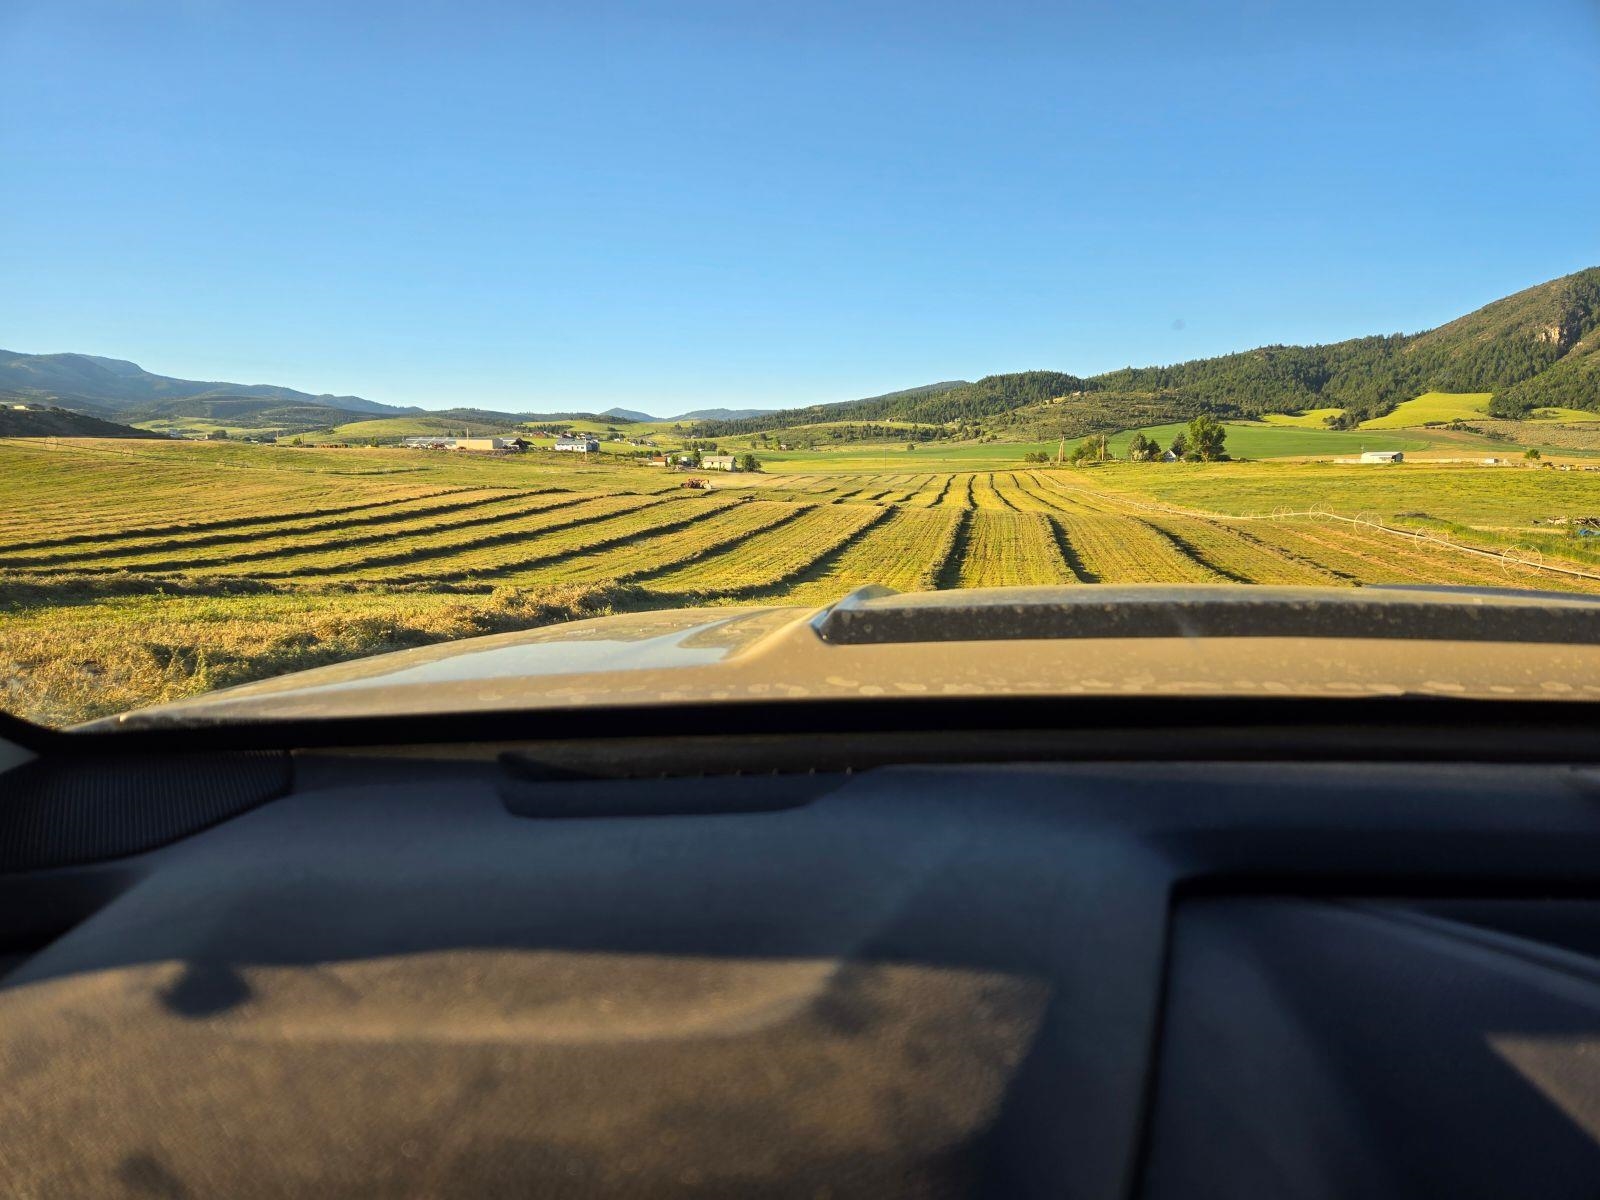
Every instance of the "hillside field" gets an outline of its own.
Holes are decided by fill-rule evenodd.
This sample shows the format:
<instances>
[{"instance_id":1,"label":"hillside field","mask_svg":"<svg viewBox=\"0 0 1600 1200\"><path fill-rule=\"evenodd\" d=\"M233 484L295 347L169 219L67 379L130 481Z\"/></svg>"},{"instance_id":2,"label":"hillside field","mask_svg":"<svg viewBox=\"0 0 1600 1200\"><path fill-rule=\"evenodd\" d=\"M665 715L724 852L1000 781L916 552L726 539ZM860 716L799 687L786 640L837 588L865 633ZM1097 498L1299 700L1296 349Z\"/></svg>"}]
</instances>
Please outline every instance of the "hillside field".
<instances>
[{"instance_id":1,"label":"hillside field","mask_svg":"<svg viewBox=\"0 0 1600 1200\"><path fill-rule=\"evenodd\" d=\"M682 476L605 456L472 456L371 448L297 449L222 443L0 440L0 708L60 724L300 668L413 645L637 608L711 604L823 604L870 582L908 590L991 585L1174 582L1319 584L1442 583L1600 591L1600 550L1550 519L1600 514L1600 471L1423 464L1381 467L1295 462L1107 464L1083 469L1025 464L1026 446L995 444L825 451L768 463L764 474L715 476L709 493L681 488ZM1321 431L1259 427L1262 433L1317 437Z\"/></svg>"},{"instance_id":2,"label":"hillside field","mask_svg":"<svg viewBox=\"0 0 1600 1200\"><path fill-rule=\"evenodd\" d=\"M1492 395L1488 393L1462 393L1428 392L1399 404L1389 414L1362 422L1361 429L1398 429L1459 420L1472 420L1486 415Z\"/></svg>"}]
</instances>

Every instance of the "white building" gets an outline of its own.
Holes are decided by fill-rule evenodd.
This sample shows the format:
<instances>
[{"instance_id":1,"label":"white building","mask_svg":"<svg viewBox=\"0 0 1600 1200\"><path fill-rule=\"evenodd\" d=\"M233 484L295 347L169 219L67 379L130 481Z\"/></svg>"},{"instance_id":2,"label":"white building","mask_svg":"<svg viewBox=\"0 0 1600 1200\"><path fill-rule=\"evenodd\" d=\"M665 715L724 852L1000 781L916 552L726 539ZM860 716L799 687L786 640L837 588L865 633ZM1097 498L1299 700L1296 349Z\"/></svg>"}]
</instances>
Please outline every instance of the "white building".
<instances>
[{"instance_id":1,"label":"white building","mask_svg":"<svg viewBox=\"0 0 1600 1200\"><path fill-rule=\"evenodd\" d=\"M705 470L715 470L732 471L736 470L736 460L734 455L713 455L702 455L700 466Z\"/></svg>"},{"instance_id":2,"label":"white building","mask_svg":"<svg viewBox=\"0 0 1600 1200\"><path fill-rule=\"evenodd\" d=\"M554 449L558 451L566 451L582 453L596 453L600 451L600 444L597 438L588 434L573 434L560 436L555 443Z\"/></svg>"},{"instance_id":3,"label":"white building","mask_svg":"<svg viewBox=\"0 0 1600 1200\"><path fill-rule=\"evenodd\" d=\"M1379 451L1363 452L1358 460L1362 463L1401 463L1404 457L1403 452L1396 450L1390 451Z\"/></svg>"}]
</instances>

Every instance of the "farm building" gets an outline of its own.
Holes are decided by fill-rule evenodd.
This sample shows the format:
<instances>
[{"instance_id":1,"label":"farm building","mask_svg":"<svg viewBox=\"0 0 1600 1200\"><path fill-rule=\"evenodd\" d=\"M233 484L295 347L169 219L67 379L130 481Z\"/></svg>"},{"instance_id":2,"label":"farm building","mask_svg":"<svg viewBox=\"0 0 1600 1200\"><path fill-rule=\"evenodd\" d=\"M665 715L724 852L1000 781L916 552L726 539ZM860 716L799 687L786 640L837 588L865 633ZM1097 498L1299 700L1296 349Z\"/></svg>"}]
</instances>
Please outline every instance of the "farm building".
<instances>
[{"instance_id":1,"label":"farm building","mask_svg":"<svg viewBox=\"0 0 1600 1200\"><path fill-rule=\"evenodd\" d=\"M598 439L589 434L573 434L560 436L555 442L554 449L558 451L565 451L583 453L595 453L600 451L600 444Z\"/></svg>"},{"instance_id":2,"label":"farm building","mask_svg":"<svg viewBox=\"0 0 1600 1200\"><path fill-rule=\"evenodd\" d=\"M513 451L525 449L529 443L517 438L509 439L501 437L456 437L432 435L404 438L403 443L407 448L483 452Z\"/></svg>"},{"instance_id":3,"label":"farm building","mask_svg":"<svg viewBox=\"0 0 1600 1200\"><path fill-rule=\"evenodd\" d=\"M702 469L709 470L715 470L732 471L736 470L736 456L730 455L703 455L700 464Z\"/></svg>"},{"instance_id":4,"label":"farm building","mask_svg":"<svg viewBox=\"0 0 1600 1200\"><path fill-rule=\"evenodd\" d=\"M1382 464L1402 462L1404 457L1403 452L1396 450L1390 451L1371 451L1361 453L1359 461L1363 463L1375 463Z\"/></svg>"},{"instance_id":5,"label":"farm building","mask_svg":"<svg viewBox=\"0 0 1600 1200\"><path fill-rule=\"evenodd\" d=\"M670 462L669 458L664 454L654 454L649 457L648 461L651 466L664 467L668 466Z\"/></svg>"}]
</instances>

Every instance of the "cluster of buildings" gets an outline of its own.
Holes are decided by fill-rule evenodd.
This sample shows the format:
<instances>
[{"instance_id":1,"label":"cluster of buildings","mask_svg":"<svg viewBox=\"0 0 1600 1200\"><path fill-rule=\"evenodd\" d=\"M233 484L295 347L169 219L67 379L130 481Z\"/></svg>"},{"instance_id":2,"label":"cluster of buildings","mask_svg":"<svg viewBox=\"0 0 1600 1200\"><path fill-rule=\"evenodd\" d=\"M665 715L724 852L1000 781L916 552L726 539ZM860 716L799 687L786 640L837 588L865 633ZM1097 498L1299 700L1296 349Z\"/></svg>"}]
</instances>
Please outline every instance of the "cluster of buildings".
<instances>
[{"instance_id":1,"label":"cluster of buildings","mask_svg":"<svg viewBox=\"0 0 1600 1200\"><path fill-rule=\"evenodd\" d=\"M480 452L522 452L532 448L532 442L521 437L483 436L485 437L430 435L402 438L403 445L410 449ZM692 455L655 453L648 461L655 466L731 472L738 470L736 455L731 454L702 454L697 463ZM592 454L601 452L601 443L596 435L585 433L558 434L552 448L556 452Z\"/></svg>"},{"instance_id":2,"label":"cluster of buildings","mask_svg":"<svg viewBox=\"0 0 1600 1200\"><path fill-rule=\"evenodd\" d=\"M487 437L456 437L431 435L403 438L403 446L414 449L490 452L521 452L529 449L530 443L519 437L508 438L495 436Z\"/></svg>"},{"instance_id":3,"label":"cluster of buildings","mask_svg":"<svg viewBox=\"0 0 1600 1200\"><path fill-rule=\"evenodd\" d=\"M703 454L697 467L692 455L671 455L662 453L653 455L647 460L651 466L676 467L689 469L735 471L738 469L735 456L730 454Z\"/></svg>"}]
</instances>

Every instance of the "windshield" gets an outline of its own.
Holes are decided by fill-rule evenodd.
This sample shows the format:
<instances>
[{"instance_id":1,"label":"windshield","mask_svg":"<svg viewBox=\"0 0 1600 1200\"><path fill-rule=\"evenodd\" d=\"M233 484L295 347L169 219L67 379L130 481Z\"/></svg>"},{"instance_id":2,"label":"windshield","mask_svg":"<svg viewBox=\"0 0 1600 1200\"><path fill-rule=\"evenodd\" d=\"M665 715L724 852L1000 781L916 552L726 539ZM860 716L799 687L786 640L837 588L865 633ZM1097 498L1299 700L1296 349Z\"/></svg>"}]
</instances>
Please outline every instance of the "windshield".
<instances>
[{"instance_id":1,"label":"windshield","mask_svg":"<svg viewBox=\"0 0 1600 1200\"><path fill-rule=\"evenodd\" d=\"M870 584L906 592L1013 586L1427 584L1600 594L1600 249L1579 215L1600 181L1581 129L1600 98L1600 12L1589 0L1448 4L1097 3L515 4L61 3L21 0L0 15L6 250L0 264L0 711L60 726L391 651L431 648L383 677L409 682L611 671L618 698L672 663L709 670L785 622ZM737 628L694 615L549 634L585 618L738 607L762 610ZM440 644L537 629L517 652L439 661ZM784 687L784 656L743 666L744 688ZM916 649L897 658L900 687L916 688Z\"/></svg>"}]
</instances>

